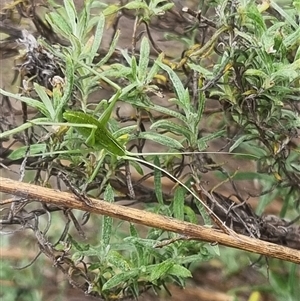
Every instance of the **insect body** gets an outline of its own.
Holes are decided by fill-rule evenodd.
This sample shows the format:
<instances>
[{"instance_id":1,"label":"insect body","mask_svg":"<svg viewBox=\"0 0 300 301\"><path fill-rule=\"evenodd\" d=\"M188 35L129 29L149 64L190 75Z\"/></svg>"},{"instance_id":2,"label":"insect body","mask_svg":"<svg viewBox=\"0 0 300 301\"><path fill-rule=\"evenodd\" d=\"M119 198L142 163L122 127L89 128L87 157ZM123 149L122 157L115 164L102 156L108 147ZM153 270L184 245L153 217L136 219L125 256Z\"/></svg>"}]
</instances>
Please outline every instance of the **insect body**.
<instances>
[{"instance_id":1,"label":"insect body","mask_svg":"<svg viewBox=\"0 0 300 301\"><path fill-rule=\"evenodd\" d=\"M101 148L106 150L110 153L114 155L121 156L125 156L126 152L125 148L115 139L105 126L100 123L97 119L83 112L73 111L67 111L62 115L68 122L73 123L80 125L86 124L95 125L96 127L95 129L79 126L81 127L76 127L77 132L86 138L93 138L92 143L88 143L92 146Z\"/></svg>"}]
</instances>

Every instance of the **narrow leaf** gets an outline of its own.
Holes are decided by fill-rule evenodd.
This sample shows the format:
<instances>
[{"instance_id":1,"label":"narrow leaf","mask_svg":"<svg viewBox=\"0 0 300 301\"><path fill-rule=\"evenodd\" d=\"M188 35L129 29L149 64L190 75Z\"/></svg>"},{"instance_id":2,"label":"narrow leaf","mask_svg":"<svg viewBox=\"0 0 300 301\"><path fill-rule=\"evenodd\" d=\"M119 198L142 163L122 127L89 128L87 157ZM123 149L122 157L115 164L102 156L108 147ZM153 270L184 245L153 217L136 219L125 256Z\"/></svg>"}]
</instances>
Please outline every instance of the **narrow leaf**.
<instances>
[{"instance_id":1,"label":"narrow leaf","mask_svg":"<svg viewBox=\"0 0 300 301\"><path fill-rule=\"evenodd\" d=\"M195 203L199 212L201 215L204 221L204 224L207 225L212 225L211 219L210 218L206 210L206 209L202 203L197 200L196 199Z\"/></svg>"},{"instance_id":2,"label":"narrow leaf","mask_svg":"<svg viewBox=\"0 0 300 301\"><path fill-rule=\"evenodd\" d=\"M186 116L176 111L172 110L171 110L168 108L156 105L154 105L151 109L155 110L164 114L171 116L180 120L186 123L188 122ZM146 106L144 107L148 109L148 106Z\"/></svg>"},{"instance_id":3,"label":"narrow leaf","mask_svg":"<svg viewBox=\"0 0 300 301\"><path fill-rule=\"evenodd\" d=\"M66 81L65 86L63 91L63 95L58 105L55 109L55 121L61 121L62 117L62 113L63 109L67 103L70 99L72 94L74 82L74 75L75 69L74 64L70 56L66 54L65 58L66 62Z\"/></svg>"},{"instance_id":4,"label":"narrow leaf","mask_svg":"<svg viewBox=\"0 0 300 301\"><path fill-rule=\"evenodd\" d=\"M137 266L137 267L145 264L147 260L146 252L143 247L137 244L134 244L134 245L136 252L136 253L131 254L136 257L135 266ZM137 239L139 238L139 234L134 224L130 223L130 232L131 236Z\"/></svg>"},{"instance_id":5,"label":"narrow leaf","mask_svg":"<svg viewBox=\"0 0 300 301\"><path fill-rule=\"evenodd\" d=\"M161 171L158 169L154 169L154 181L155 193L159 204L162 205L164 204L163 199L162 188L161 175ZM160 167L160 162L157 156L155 156L154 160L154 164L159 167Z\"/></svg>"},{"instance_id":6,"label":"narrow leaf","mask_svg":"<svg viewBox=\"0 0 300 301\"><path fill-rule=\"evenodd\" d=\"M168 271L171 269L174 264L175 263L169 260L167 260L159 264L157 264L151 273L150 277L150 281L154 281L159 279L167 275Z\"/></svg>"},{"instance_id":7,"label":"narrow leaf","mask_svg":"<svg viewBox=\"0 0 300 301\"><path fill-rule=\"evenodd\" d=\"M41 100L45 106L45 107L48 112L47 116L50 116L50 119L53 121L55 121L55 112L53 107L52 102L47 94L45 90L45 88L43 88L39 85L36 83L34 83L34 88Z\"/></svg>"},{"instance_id":8,"label":"narrow leaf","mask_svg":"<svg viewBox=\"0 0 300 301\"><path fill-rule=\"evenodd\" d=\"M168 270L168 274L170 274L179 277L185 278L192 277L192 275L190 271L186 268L183 266L176 264L175 264Z\"/></svg>"},{"instance_id":9,"label":"narrow leaf","mask_svg":"<svg viewBox=\"0 0 300 301\"><path fill-rule=\"evenodd\" d=\"M9 159L14 160L18 160L25 157L25 155L28 149L28 146L23 146L14 150L8 157ZM46 149L47 145L45 144L32 144L30 146L28 155L30 156L36 154L42 154Z\"/></svg>"},{"instance_id":10,"label":"narrow leaf","mask_svg":"<svg viewBox=\"0 0 300 301\"><path fill-rule=\"evenodd\" d=\"M207 142L211 141L212 140L223 136L226 132L226 130L221 130L214 133L209 134L199 139L198 142L197 141L199 151L200 151L207 148Z\"/></svg>"},{"instance_id":11,"label":"narrow leaf","mask_svg":"<svg viewBox=\"0 0 300 301\"><path fill-rule=\"evenodd\" d=\"M0 88L0 92L1 94L12 98L17 99L23 102L32 107L37 109L44 115L48 117L51 117L48 115L48 111L45 106L42 102L34 99L22 96L19 94L14 94L6 91Z\"/></svg>"},{"instance_id":12,"label":"narrow leaf","mask_svg":"<svg viewBox=\"0 0 300 301\"><path fill-rule=\"evenodd\" d=\"M171 121L167 120L158 120L151 125L150 129L153 130L158 128L166 130L175 134L178 134L188 139L189 140L191 136L192 133L184 126L180 125L179 123L175 123Z\"/></svg>"},{"instance_id":13,"label":"narrow leaf","mask_svg":"<svg viewBox=\"0 0 300 301\"><path fill-rule=\"evenodd\" d=\"M149 62L150 52L150 47L148 39L145 37L143 37L141 44L140 53L139 64L138 73L138 77L140 81L144 82L144 81L146 78L148 73L147 71Z\"/></svg>"},{"instance_id":14,"label":"narrow leaf","mask_svg":"<svg viewBox=\"0 0 300 301\"><path fill-rule=\"evenodd\" d=\"M105 248L109 245L112 231L112 226L113 220L111 217L107 216L103 216L102 227L102 233L101 238L102 236L103 247ZM104 195L104 200L110 203L114 202L114 192L110 184L108 184L105 190Z\"/></svg>"},{"instance_id":15,"label":"narrow leaf","mask_svg":"<svg viewBox=\"0 0 300 301\"><path fill-rule=\"evenodd\" d=\"M185 203L184 196L186 191L183 187L179 186L178 186L175 192L173 202L173 210L175 219L184 220L184 201Z\"/></svg>"},{"instance_id":16,"label":"narrow leaf","mask_svg":"<svg viewBox=\"0 0 300 301\"><path fill-rule=\"evenodd\" d=\"M285 20L289 22L292 27L293 25L293 28L298 28L299 25L296 22L283 8L276 3L276 1L272 0L270 4L271 4L271 7L277 11L280 15L284 17Z\"/></svg>"},{"instance_id":17,"label":"narrow leaf","mask_svg":"<svg viewBox=\"0 0 300 301\"><path fill-rule=\"evenodd\" d=\"M105 18L103 14L100 14L99 16L99 20L96 29L94 39L92 47L90 54L90 60L91 58L90 64L96 55L99 49L103 35L104 28L105 24Z\"/></svg>"},{"instance_id":18,"label":"narrow leaf","mask_svg":"<svg viewBox=\"0 0 300 301\"><path fill-rule=\"evenodd\" d=\"M77 18L77 14L75 6L73 0L64 0L64 5L68 18L68 20L71 24L72 29L72 33L76 36L77 36L77 22L78 22ZM79 36L78 38L80 38Z\"/></svg>"},{"instance_id":19,"label":"narrow leaf","mask_svg":"<svg viewBox=\"0 0 300 301\"><path fill-rule=\"evenodd\" d=\"M62 35L63 37L68 38L72 31L69 25L59 14L55 12L50 12L52 13L46 14L45 18L48 23L49 21L49 23L54 30L56 32Z\"/></svg>"},{"instance_id":20,"label":"narrow leaf","mask_svg":"<svg viewBox=\"0 0 300 301\"><path fill-rule=\"evenodd\" d=\"M114 14L120 10L122 8L118 5L114 4L113 5L109 5L108 7L103 10L103 12L104 16L108 16L112 14Z\"/></svg>"},{"instance_id":21,"label":"narrow leaf","mask_svg":"<svg viewBox=\"0 0 300 301\"><path fill-rule=\"evenodd\" d=\"M147 139L155 142L170 148L181 149L183 148L182 144L176 140L170 137L153 132L142 132L140 133L139 134L139 138L143 139Z\"/></svg>"},{"instance_id":22,"label":"narrow leaf","mask_svg":"<svg viewBox=\"0 0 300 301\"><path fill-rule=\"evenodd\" d=\"M154 62L159 65L159 67L167 72L174 86L178 99L182 106L186 109L188 109L190 105L189 99L189 95L188 97L187 92L182 83L182 82L175 72L168 66L159 61Z\"/></svg>"},{"instance_id":23,"label":"narrow leaf","mask_svg":"<svg viewBox=\"0 0 300 301\"><path fill-rule=\"evenodd\" d=\"M40 122L48 121L48 119L46 118L37 118L39 119L35 119L26 123L22 124L16 128L15 128L11 130L6 131L2 133L0 133L0 139L2 139L11 135L13 135L23 131L26 129L30 128L30 127L34 126L34 122L37 122L42 121Z\"/></svg>"},{"instance_id":24,"label":"narrow leaf","mask_svg":"<svg viewBox=\"0 0 300 301\"><path fill-rule=\"evenodd\" d=\"M105 64L110 58L115 51L120 35L120 30L117 30L113 39L111 42L110 47L106 54L97 65L97 66L101 66Z\"/></svg>"},{"instance_id":25,"label":"narrow leaf","mask_svg":"<svg viewBox=\"0 0 300 301\"><path fill-rule=\"evenodd\" d=\"M126 271L116 275L111 278L103 285L102 290L105 291L110 290L115 287L122 284L123 285L129 280L133 280L138 274L139 273L139 269L133 269L135 270Z\"/></svg>"},{"instance_id":26,"label":"narrow leaf","mask_svg":"<svg viewBox=\"0 0 300 301\"><path fill-rule=\"evenodd\" d=\"M144 9L142 8L146 9L148 8L147 4L140 1L132 1L128 3L123 7L130 10L139 9Z\"/></svg>"},{"instance_id":27,"label":"narrow leaf","mask_svg":"<svg viewBox=\"0 0 300 301\"><path fill-rule=\"evenodd\" d=\"M254 138L255 138L256 135L245 135L240 137L239 137L231 147L230 146L229 152L232 152L238 147L245 141L249 140L250 141Z\"/></svg>"},{"instance_id":28,"label":"narrow leaf","mask_svg":"<svg viewBox=\"0 0 300 301\"><path fill-rule=\"evenodd\" d=\"M127 260L119 253L113 250L112 251L111 250L107 256L107 260L111 265L116 267L118 268L122 271L126 271L130 270L131 267Z\"/></svg>"}]
</instances>

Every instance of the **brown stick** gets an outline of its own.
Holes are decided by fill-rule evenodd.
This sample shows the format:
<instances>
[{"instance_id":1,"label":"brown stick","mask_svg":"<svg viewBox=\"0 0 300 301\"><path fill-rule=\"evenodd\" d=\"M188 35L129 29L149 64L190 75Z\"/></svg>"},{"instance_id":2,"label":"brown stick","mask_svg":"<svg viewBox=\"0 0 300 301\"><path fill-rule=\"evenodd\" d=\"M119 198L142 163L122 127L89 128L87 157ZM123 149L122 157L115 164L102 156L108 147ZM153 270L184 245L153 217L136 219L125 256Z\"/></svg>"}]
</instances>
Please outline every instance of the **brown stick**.
<instances>
[{"instance_id":1,"label":"brown stick","mask_svg":"<svg viewBox=\"0 0 300 301\"><path fill-rule=\"evenodd\" d=\"M137 209L125 207L100 200L95 199L91 199L91 206L86 205L85 203L79 200L72 194L30 184L16 181L0 177L0 191L21 197L37 199L42 202L84 211L92 212L124 220L131 222L178 233L192 238L196 240L200 240L208 242L219 243L219 244L267 256L300 264L300 251L260 240L237 234L235 236L229 235L217 230L186 222L181 221L168 217L152 213Z\"/></svg>"}]
</instances>

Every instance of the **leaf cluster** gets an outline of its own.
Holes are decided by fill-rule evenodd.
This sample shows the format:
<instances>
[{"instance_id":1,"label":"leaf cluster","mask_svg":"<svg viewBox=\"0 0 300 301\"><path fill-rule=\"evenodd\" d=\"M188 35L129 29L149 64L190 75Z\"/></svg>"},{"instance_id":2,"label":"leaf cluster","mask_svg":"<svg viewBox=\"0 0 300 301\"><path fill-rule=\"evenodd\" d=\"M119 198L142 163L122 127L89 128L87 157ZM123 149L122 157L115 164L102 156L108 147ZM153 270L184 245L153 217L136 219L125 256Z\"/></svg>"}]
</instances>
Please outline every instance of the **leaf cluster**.
<instances>
[{"instance_id":1,"label":"leaf cluster","mask_svg":"<svg viewBox=\"0 0 300 301\"><path fill-rule=\"evenodd\" d=\"M198 223L200 215L205 224L212 225L210 218L193 191L189 193L195 182L199 183L208 171L219 178L221 183L230 182L233 193L241 203L246 202L234 184L240 180L258 180L264 189L255 196L261 198L256 213L263 213L268 203L279 196L285 199L280 213L281 217L299 215L300 178L298 138L299 119L300 53L299 1L294 1L289 11L272 2L258 5L253 1L213 1L210 8L215 10L217 17L211 20L192 10L187 10L188 17L182 19L189 23L184 36L177 35L172 37L189 48L176 58L171 58L160 49L151 33L152 19L167 16L176 6L169 1L130 1L113 6L96 0L86 0L81 11L77 10L72 0L64 0L62 6L48 0L49 11L44 18L63 42L56 46L41 38L34 53L41 51L57 61L61 74L51 79L51 87L33 78L25 78L32 87L16 94L0 89L0 93L6 97L20 100L26 108L34 109L36 114L21 125L0 133L0 139L25 135L25 145L9 152L7 158L8 166L25 158L24 168L36 170L35 182L49 184L53 177L79 196L93 195L109 202L129 200L146 203L146 209L177 219ZM55 250L63 250L63 257L84 281L83 289L88 293L108 299L121 299L127 297L137 297L150 288L156 290L172 281L183 287L186 278L191 277L192 264L206 260L219 253L217 248L155 229L149 229L146 234L132 224L126 225L130 228L122 238L123 225L103 215L99 228L100 234L95 245L83 243L69 233L69 223L65 225ZM218 141L225 141L219 154L224 150L237 160L255 161L258 169L254 172L238 170L231 172L214 158L208 155L209 146ZM117 28L119 16L134 16L134 25L131 49L118 48L120 32ZM115 29L108 50L101 54L106 29L111 25ZM172 193L166 194L162 183L164 175L175 181ZM73 214L64 213L80 233L84 232ZM114 110L119 103L130 107L132 114L121 116L122 108ZM108 90L107 99L90 100L92 95L99 95L104 89ZM162 148L162 152L150 153L146 149L153 144ZM146 27L144 36L136 33L140 25ZM153 186L150 190L145 181L153 177ZM217 104L211 115L208 111L211 103ZM135 154L140 156L136 161L127 159ZM138 181L130 175L134 170L138 174Z\"/></svg>"}]
</instances>

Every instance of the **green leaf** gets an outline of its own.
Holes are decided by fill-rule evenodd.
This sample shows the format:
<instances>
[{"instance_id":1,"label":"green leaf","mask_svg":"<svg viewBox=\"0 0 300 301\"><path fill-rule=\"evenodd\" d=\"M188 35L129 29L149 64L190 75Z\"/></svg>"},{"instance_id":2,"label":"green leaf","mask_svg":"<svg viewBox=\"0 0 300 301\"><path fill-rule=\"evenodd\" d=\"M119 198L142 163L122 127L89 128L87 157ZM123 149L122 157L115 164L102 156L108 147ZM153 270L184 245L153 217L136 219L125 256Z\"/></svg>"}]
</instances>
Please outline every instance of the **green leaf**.
<instances>
[{"instance_id":1,"label":"green leaf","mask_svg":"<svg viewBox=\"0 0 300 301\"><path fill-rule=\"evenodd\" d=\"M262 36L261 40L264 46L264 50L269 53L272 48L273 50L273 47L275 43L275 37L282 29L285 25L285 23L283 22L279 22L277 23L276 23L267 29Z\"/></svg>"},{"instance_id":2,"label":"green leaf","mask_svg":"<svg viewBox=\"0 0 300 301\"><path fill-rule=\"evenodd\" d=\"M54 108L52 104L52 102L46 92L44 87L42 87L36 83L34 83L34 88L44 105L46 109L48 112L47 116L50 116L50 120L53 121L55 121L55 113Z\"/></svg>"},{"instance_id":3,"label":"green leaf","mask_svg":"<svg viewBox=\"0 0 300 301\"><path fill-rule=\"evenodd\" d=\"M138 232L135 225L131 223L130 224L130 235L136 238L140 237L139 236Z\"/></svg>"},{"instance_id":4,"label":"green leaf","mask_svg":"<svg viewBox=\"0 0 300 301\"><path fill-rule=\"evenodd\" d=\"M145 2L139 1L131 1L124 6L122 7L130 10L141 9L147 9L148 7Z\"/></svg>"},{"instance_id":5,"label":"green leaf","mask_svg":"<svg viewBox=\"0 0 300 301\"><path fill-rule=\"evenodd\" d=\"M140 164L137 163L137 162L130 160L130 165L133 166L133 167L139 175L143 176L144 175L144 171Z\"/></svg>"},{"instance_id":6,"label":"green leaf","mask_svg":"<svg viewBox=\"0 0 300 301\"><path fill-rule=\"evenodd\" d=\"M261 36L264 31L266 26L263 18L261 13L258 11L257 6L251 3L251 4L246 7L245 9L247 17L252 20L252 21L255 26L255 32L259 33L259 36Z\"/></svg>"},{"instance_id":7,"label":"green leaf","mask_svg":"<svg viewBox=\"0 0 300 301\"><path fill-rule=\"evenodd\" d=\"M117 30L114 36L112 41L111 42L110 47L106 54L97 65L97 66L101 66L107 63L107 62L111 57L112 55L115 51L120 35L120 30Z\"/></svg>"},{"instance_id":8,"label":"green leaf","mask_svg":"<svg viewBox=\"0 0 300 301\"><path fill-rule=\"evenodd\" d=\"M288 48L292 47L298 43L299 43L300 29L300 27L297 28L297 29L290 34L284 37L283 41L282 41L285 47ZM298 47L298 51L299 51L300 47Z\"/></svg>"},{"instance_id":9,"label":"green leaf","mask_svg":"<svg viewBox=\"0 0 300 301\"><path fill-rule=\"evenodd\" d=\"M83 46L84 48L83 41L79 38L75 36L75 35L71 33L68 38L68 39L71 43L72 47L69 47L68 50L69 54L73 57L74 60L79 59L83 60L82 57L86 57L86 55L87 54L83 53Z\"/></svg>"},{"instance_id":10,"label":"green leaf","mask_svg":"<svg viewBox=\"0 0 300 301\"><path fill-rule=\"evenodd\" d=\"M164 205L162 190L161 172L158 168L154 169L154 182L155 192L158 202L160 205ZM154 160L154 164L159 167L160 167L160 162L157 156L155 156Z\"/></svg>"},{"instance_id":11,"label":"green leaf","mask_svg":"<svg viewBox=\"0 0 300 301\"><path fill-rule=\"evenodd\" d=\"M1 94L12 98L17 99L23 102L32 107L38 109L44 116L51 117L48 115L48 111L45 106L42 102L34 99L22 96L19 94L15 94L5 91L4 90L0 88L0 92Z\"/></svg>"},{"instance_id":12,"label":"green leaf","mask_svg":"<svg viewBox=\"0 0 300 301\"><path fill-rule=\"evenodd\" d=\"M78 30L78 36L83 37L81 38L85 37L86 33L89 32L88 25L88 23L91 17L90 14L90 2L88 1L86 1L82 10L80 14L79 13Z\"/></svg>"},{"instance_id":13,"label":"green leaf","mask_svg":"<svg viewBox=\"0 0 300 301\"><path fill-rule=\"evenodd\" d=\"M183 278L193 277L190 271L186 268L180 265L176 264L175 264L168 270L168 274Z\"/></svg>"},{"instance_id":14,"label":"green leaf","mask_svg":"<svg viewBox=\"0 0 300 301\"><path fill-rule=\"evenodd\" d=\"M145 249L142 246L138 244L134 244L134 245L136 252L131 254L136 258L134 265L138 267L146 264L147 258ZM139 239L139 234L134 224L130 223L130 235L136 239Z\"/></svg>"},{"instance_id":15,"label":"green leaf","mask_svg":"<svg viewBox=\"0 0 300 301\"><path fill-rule=\"evenodd\" d=\"M128 51L127 49L122 49L120 50L122 55L125 59L128 65L131 66L132 64L132 58L129 56Z\"/></svg>"},{"instance_id":16,"label":"green leaf","mask_svg":"<svg viewBox=\"0 0 300 301\"><path fill-rule=\"evenodd\" d=\"M174 216L175 218L183 221L184 219L184 207L185 200L184 198L186 190L182 187L180 186L179 185L175 191L173 202L173 208Z\"/></svg>"},{"instance_id":17,"label":"green leaf","mask_svg":"<svg viewBox=\"0 0 300 301\"><path fill-rule=\"evenodd\" d=\"M244 73L244 75L249 76L256 76L260 78L264 79L268 78L268 75L264 72L262 70L254 69L247 69Z\"/></svg>"},{"instance_id":18,"label":"green leaf","mask_svg":"<svg viewBox=\"0 0 300 301\"><path fill-rule=\"evenodd\" d=\"M166 130L175 134L178 134L184 137L189 141L192 134L186 127L168 120L159 120L155 122L150 126L150 128L151 130L158 129L158 128Z\"/></svg>"},{"instance_id":19,"label":"green leaf","mask_svg":"<svg viewBox=\"0 0 300 301\"><path fill-rule=\"evenodd\" d=\"M132 270L123 272L114 276L111 278L105 283L104 284L102 288L103 291L112 290L110 289L114 288L119 285L125 285L123 284L130 280L132 281L137 277L139 273L139 269L134 269Z\"/></svg>"},{"instance_id":20,"label":"green leaf","mask_svg":"<svg viewBox=\"0 0 300 301\"><path fill-rule=\"evenodd\" d=\"M145 139L150 140L165 146L170 148L181 149L183 148L182 144L176 140L170 137L153 132L140 132L139 134L139 138L141 139Z\"/></svg>"},{"instance_id":21,"label":"green leaf","mask_svg":"<svg viewBox=\"0 0 300 301\"><path fill-rule=\"evenodd\" d=\"M211 244L207 244L201 249L207 249L207 252L205 252L201 251L204 261L205 259L206 261L209 257L209 259L214 257L214 254L218 256L220 256L220 249L218 244L215 245Z\"/></svg>"},{"instance_id":22,"label":"green leaf","mask_svg":"<svg viewBox=\"0 0 300 301\"><path fill-rule=\"evenodd\" d=\"M68 18L67 20L70 22L72 30L72 32L76 37L80 38L81 37L77 36L77 21L78 23L77 17L77 13L73 0L64 0L64 5Z\"/></svg>"},{"instance_id":23,"label":"green leaf","mask_svg":"<svg viewBox=\"0 0 300 301\"><path fill-rule=\"evenodd\" d=\"M283 9L275 2L277 1L270 1L270 6L278 12L286 21L290 23L290 25L294 28L298 28L298 25L294 19Z\"/></svg>"},{"instance_id":24,"label":"green leaf","mask_svg":"<svg viewBox=\"0 0 300 301\"><path fill-rule=\"evenodd\" d=\"M299 282L298 269L298 265L294 263L292 263L290 267L290 269L288 273L288 290L291 296L294 295L296 298L296 294L300 293L299 292Z\"/></svg>"},{"instance_id":25,"label":"green leaf","mask_svg":"<svg viewBox=\"0 0 300 301\"><path fill-rule=\"evenodd\" d=\"M233 145L229 148L229 152L232 152L238 147L245 141L250 141L258 135L254 135L248 134L250 135L244 135L238 138Z\"/></svg>"},{"instance_id":26,"label":"green leaf","mask_svg":"<svg viewBox=\"0 0 300 301\"><path fill-rule=\"evenodd\" d=\"M66 54L65 58L66 62L66 81L62 96L59 103L55 104L56 105L55 110L55 121L61 121L62 119L62 112L65 106L70 99L72 94L74 83L74 79L75 67L73 62L70 56Z\"/></svg>"},{"instance_id":27,"label":"green leaf","mask_svg":"<svg viewBox=\"0 0 300 301\"><path fill-rule=\"evenodd\" d=\"M113 250L109 252L106 259L112 266L116 267L122 271L127 271L131 269L132 268L128 261L118 252Z\"/></svg>"},{"instance_id":28,"label":"green leaf","mask_svg":"<svg viewBox=\"0 0 300 301\"><path fill-rule=\"evenodd\" d=\"M280 195L280 190L278 189L276 189L271 192L263 195L259 198L259 201L255 211L259 216L262 215L265 209L274 199ZM274 184L272 183L274 182L266 183L265 181L264 186L264 190L267 191L271 189Z\"/></svg>"},{"instance_id":29,"label":"green leaf","mask_svg":"<svg viewBox=\"0 0 300 301\"><path fill-rule=\"evenodd\" d=\"M122 90L122 94L121 92L120 98L124 97L124 96L128 97L128 94L130 94L130 92L136 88L138 84L139 83L135 82L133 83L132 83L128 85L124 88ZM137 103L136 98L135 96L134 99L133 104L136 104ZM126 101L127 100L129 104L130 102L130 101L127 97Z\"/></svg>"},{"instance_id":30,"label":"green leaf","mask_svg":"<svg viewBox=\"0 0 300 301\"><path fill-rule=\"evenodd\" d=\"M148 68L150 53L150 47L148 39L145 37L143 37L141 44L140 50L140 54L138 72L138 77L141 82L144 82L147 77L148 73Z\"/></svg>"},{"instance_id":31,"label":"green leaf","mask_svg":"<svg viewBox=\"0 0 300 301\"><path fill-rule=\"evenodd\" d=\"M6 131L2 133L0 133L0 139L2 139L11 135L13 135L25 130L33 126L35 122L46 122L49 120L46 118L38 118L26 123L22 124L16 128L15 128L11 130Z\"/></svg>"},{"instance_id":32,"label":"green leaf","mask_svg":"<svg viewBox=\"0 0 300 301\"><path fill-rule=\"evenodd\" d=\"M184 206L184 213L186 216L186 220L191 223L196 224L198 223L197 217L194 210L192 209L188 206Z\"/></svg>"},{"instance_id":33,"label":"green leaf","mask_svg":"<svg viewBox=\"0 0 300 301\"><path fill-rule=\"evenodd\" d=\"M156 250L154 250L154 245L156 244L156 240L148 239L139 238L133 237L128 237L124 238L124 241L129 242L134 245L138 245L144 247L142 248L150 250L153 251L155 254Z\"/></svg>"},{"instance_id":34,"label":"green leaf","mask_svg":"<svg viewBox=\"0 0 300 301\"><path fill-rule=\"evenodd\" d=\"M196 263L201 262L205 260L205 261L211 258L213 258L213 256L208 253L208 257L207 255L203 255L200 251L198 254L189 255L180 257L177 257L176 263L180 264L181 265L192 263Z\"/></svg>"},{"instance_id":35,"label":"green leaf","mask_svg":"<svg viewBox=\"0 0 300 301\"><path fill-rule=\"evenodd\" d=\"M104 16L108 16L116 13L122 8L118 5L112 4L114 5L109 5L108 7L103 10L103 12Z\"/></svg>"},{"instance_id":36,"label":"green leaf","mask_svg":"<svg viewBox=\"0 0 300 301\"><path fill-rule=\"evenodd\" d=\"M11 160L18 160L25 157L25 155L28 150L28 146L23 146L14 150L8 157ZM46 149L47 148L47 144L32 144L29 149L28 156L31 156L35 154L42 154Z\"/></svg>"},{"instance_id":37,"label":"green leaf","mask_svg":"<svg viewBox=\"0 0 300 301\"><path fill-rule=\"evenodd\" d=\"M221 130L214 133L209 134L201 138L197 141L199 151L203 150L207 148L207 142L208 142L214 139L218 138L223 137L224 134L226 134L226 130Z\"/></svg>"},{"instance_id":38,"label":"green leaf","mask_svg":"<svg viewBox=\"0 0 300 301\"><path fill-rule=\"evenodd\" d=\"M299 59L288 65L282 65L280 69L276 72L272 74L271 79L275 81L276 80L285 79L289 81L290 82L298 78L300 78L300 59Z\"/></svg>"},{"instance_id":39,"label":"green leaf","mask_svg":"<svg viewBox=\"0 0 300 301\"><path fill-rule=\"evenodd\" d=\"M150 83L157 74L160 68L159 68L158 64L154 63L149 71L148 73L147 71L147 76L146 83ZM157 60L155 62L159 60L160 61L161 61L161 57L159 56Z\"/></svg>"},{"instance_id":40,"label":"green leaf","mask_svg":"<svg viewBox=\"0 0 300 301\"><path fill-rule=\"evenodd\" d=\"M247 150L249 154L253 155L259 158L267 156L267 153L265 149L261 147L254 143L248 142L243 142L243 149ZM237 157L239 157L238 155ZM253 160L253 157L252 158Z\"/></svg>"},{"instance_id":41,"label":"green leaf","mask_svg":"<svg viewBox=\"0 0 300 301\"><path fill-rule=\"evenodd\" d=\"M128 77L132 72L132 70L131 68L118 63L116 63L111 65L110 64L109 68L102 72L104 73L101 73L105 76L112 77L120 78L124 77Z\"/></svg>"},{"instance_id":42,"label":"green leaf","mask_svg":"<svg viewBox=\"0 0 300 301\"><path fill-rule=\"evenodd\" d=\"M155 9L155 14L158 15L159 15L165 12L166 11L171 9L175 4L173 3L167 3L163 5L158 7L158 9ZM165 1L160 1L163 2Z\"/></svg>"},{"instance_id":43,"label":"green leaf","mask_svg":"<svg viewBox=\"0 0 300 301\"><path fill-rule=\"evenodd\" d=\"M137 66L136 58L133 56L131 59L131 64L132 74L134 81L138 81Z\"/></svg>"},{"instance_id":44,"label":"green leaf","mask_svg":"<svg viewBox=\"0 0 300 301\"><path fill-rule=\"evenodd\" d=\"M90 249L90 245L89 244L79 243L74 239L73 238L69 233L68 235L68 239L71 243L73 247L76 247L74 248L80 252L78 253L82 252L87 251Z\"/></svg>"},{"instance_id":45,"label":"green leaf","mask_svg":"<svg viewBox=\"0 0 300 301\"><path fill-rule=\"evenodd\" d=\"M56 32L60 34L64 37L67 38L71 35L72 31L69 25L59 14L55 12L51 12L51 13L45 15L46 20L54 30Z\"/></svg>"},{"instance_id":46,"label":"green leaf","mask_svg":"<svg viewBox=\"0 0 300 301\"><path fill-rule=\"evenodd\" d=\"M202 203L197 200L195 200L195 202L196 206L204 221L204 224L209 226L212 225L211 219L210 218L206 210L206 209Z\"/></svg>"},{"instance_id":47,"label":"green leaf","mask_svg":"<svg viewBox=\"0 0 300 301\"><path fill-rule=\"evenodd\" d=\"M198 128L198 125L202 118L203 113L205 108L206 102L206 97L205 92L199 91L198 104L198 108L196 121L195 123L197 126Z\"/></svg>"},{"instance_id":48,"label":"green leaf","mask_svg":"<svg viewBox=\"0 0 300 301\"><path fill-rule=\"evenodd\" d=\"M152 108L152 105L150 108L157 111L167 115L171 116L180 120L185 123L187 123L188 122L186 117L182 114L168 108L164 107L154 104ZM144 105L145 109L149 109L149 106Z\"/></svg>"},{"instance_id":49,"label":"green leaf","mask_svg":"<svg viewBox=\"0 0 300 301\"><path fill-rule=\"evenodd\" d=\"M94 39L90 53L90 58L89 63L93 63L92 62L98 51L102 40L105 23L105 19L104 15L100 13L99 18L94 37Z\"/></svg>"},{"instance_id":50,"label":"green leaf","mask_svg":"<svg viewBox=\"0 0 300 301\"><path fill-rule=\"evenodd\" d=\"M131 136L132 136L134 140L135 136L134 131L136 130L137 126L135 123L134 125L128 126L122 128L116 129L114 129L114 137L116 137L119 141L123 143L123 141L126 142L130 140Z\"/></svg>"},{"instance_id":51,"label":"green leaf","mask_svg":"<svg viewBox=\"0 0 300 301\"><path fill-rule=\"evenodd\" d=\"M168 271L175 265L173 261L169 260L167 260L161 263L156 265L152 271L150 277L150 281L154 281L164 277L167 276Z\"/></svg>"},{"instance_id":52,"label":"green leaf","mask_svg":"<svg viewBox=\"0 0 300 301\"><path fill-rule=\"evenodd\" d=\"M101 238L102 236L103 247L105 248L109 245L111 237L112 231L113 220L111 217L107 216L103 216L102 229L102 233ZM104 200L110 203L113 203L114 201L114 192L110 184L108 184L105 190L104 195Z\"/></svg>"},{"instance_id":53,"label":"green leaf","mask_svg":"<svg viewBox=\"0 0 300 301\"><path fill-rule=\"evenodd\" d=\"M194 70L198 72L206 78L211 79L212 79L214 75L212 71L208 70L200 65L198 64L190 63L186 64L193 70Z\"/></svg>"},{"instance_id":54,"label":"green leaf","mask_svg":"<svg viewBox=\"0 0 300 301\"><path fill-rule=\"evenodd\" d=\"M179 102L183 107L184 108L188 110L190 107L190 101L188 89L185 89L182 82L174 71L168 66L159 61L154 62L158 65L159 65L159 67L167 72L172 82L176 92Z\"/></svg>"}]
</instances>

